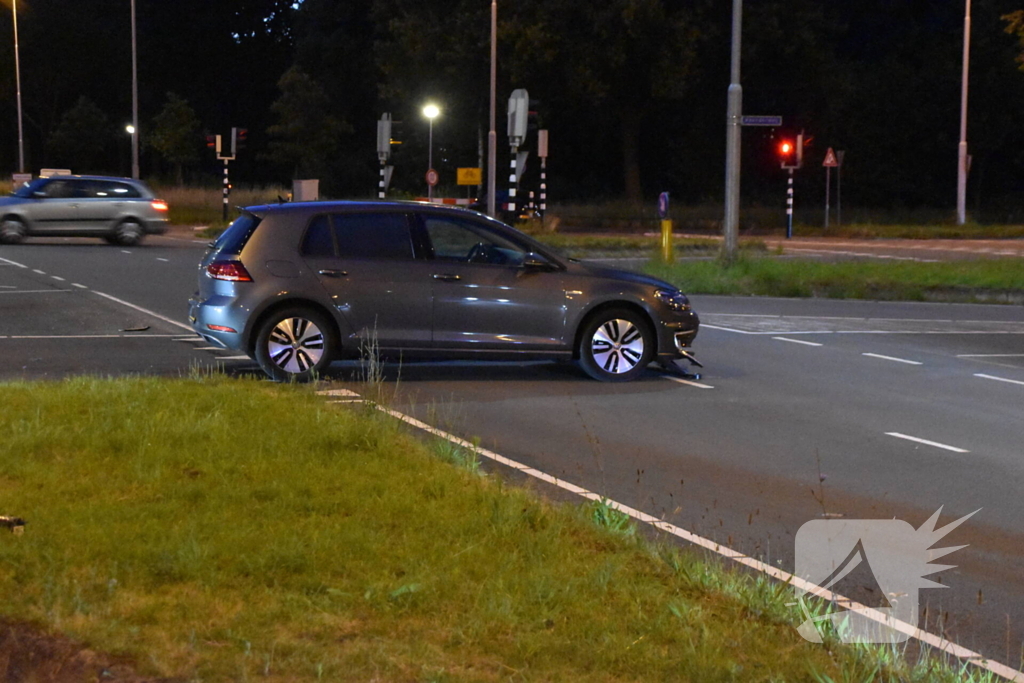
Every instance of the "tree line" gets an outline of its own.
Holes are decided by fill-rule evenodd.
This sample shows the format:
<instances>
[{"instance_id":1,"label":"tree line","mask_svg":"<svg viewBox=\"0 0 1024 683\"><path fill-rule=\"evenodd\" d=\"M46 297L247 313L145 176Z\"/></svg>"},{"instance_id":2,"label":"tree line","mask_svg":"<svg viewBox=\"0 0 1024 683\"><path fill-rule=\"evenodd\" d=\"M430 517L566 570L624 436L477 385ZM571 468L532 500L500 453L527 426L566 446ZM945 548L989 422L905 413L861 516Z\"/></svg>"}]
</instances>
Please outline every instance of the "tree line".
<instances>
[{"instance_id":1,"label":"tree line","mask_svg":"<svg viewBox=\"0 0 1024 683\"><path fill-rule=\"evenodd\" d=\"M376 121L384 111L395 118L394 187L403 192L422 193L428 130L419 110L429 99L443 109L434 126L434 159L444 184L454 185L455 168L480 165L488 127L490 2L477 0L137 0L142 174L171 182L216 183L218 167L204 136L247 127L250 143L231 168L234 179L251 183L286 183L296 177L320 177L323 190L334 196L374 196L377 182ZM539 126L550 130L549 183L553 199L564 201L624 200L648 202L661 190L686 203L720 202L724 179L725 95L729 77L730 3L713 0L501 0L499 6L498 57L499 188L510 158L505 138L505 101L514 88L528 88ZM955 190L964 4L905 0L823 3L812 0L747 0L744 4L743 75L745 113L783 116L783 129L749 128L743 132L743 195L748 203L778 203L786 181L775 157L778 140L802 130L810 141L805 166L797 175L798 197L819 194L825 178L820 164L828 147L845 150L844 204L890 208L951 207ZM128 173L131 138L123 130L131 115L131 30L128 0L19 0L19 35L28 168L67 167L77 172ZM1016 119L1024 107L1024 75L1018 70L1024 24L1017 0L974 0L971 61L969 210L977 216L1014 220L1024 164L1024 132ZM13 171L17 161L13 39L1 43L0 112L7 133L0 140L0 164ZM0 16L0 35L12 36L10 11Z\"/></svg>"}]
</instances>

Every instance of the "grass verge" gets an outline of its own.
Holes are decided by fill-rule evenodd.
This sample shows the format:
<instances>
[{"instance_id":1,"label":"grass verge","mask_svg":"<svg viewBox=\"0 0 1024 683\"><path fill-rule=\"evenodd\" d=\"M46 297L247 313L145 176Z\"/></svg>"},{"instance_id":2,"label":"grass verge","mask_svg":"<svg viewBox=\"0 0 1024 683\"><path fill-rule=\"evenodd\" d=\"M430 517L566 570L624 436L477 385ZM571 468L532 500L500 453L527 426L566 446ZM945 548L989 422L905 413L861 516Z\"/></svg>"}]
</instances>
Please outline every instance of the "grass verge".
<instances>
[{"instance_id":1,"label":"grass verge","mask_svg":"<svg viewBox=\"0 0 1024 683\"><path fill-rule=\"evenodd\" d=\"M391 419L365 406L332 407L308 388L213 376L179 380L79 378L57 384L4 384L0 428L6 436L0 470L3 512L28 519L24 535L0 537L0 577L4 617L30 621L85 641L93 648L132 659L141 673L199 680L307 680L782 681L961 681L959 673L927 659L909 665L894 651L811 645L796 636L786 587L722 569L692 553L651 543L606 505L555 506L475 472L475 458L441 443L434 448L409 436Z\"/></svg>"},{"instance_id":2,"label":"grass verge","mask_svg":"<svg viewBox=\"0 0 1024 683\"><path fill-rule=\"evenodd\" d=\"M581 258L608 257L658 257L660 248L660 238L640 235L592 235L564 233L533 233L534 238L559 250L569 256ZM678 258L698 256L715 256L721 251L721 243L715 239L692 238L677 238L672 241L675 253ZM758 240L746 240L739 245L742 253L763 253L767 251L765 243Z\"/></svg>"},{"instance_id":3,"label":"grass verge","mask_svg":"<svg viewBox=\"0 0 1024 683\"><path fill-rule=\"evenodd\" d=\"M653 261L645 267L646 272L670 281L689 294L755 295L789 297L814 297L888 300L1020 303L1024 297L1024 266L1020 259L988 259L933 263L903 261L882 263L853 261L832 263L782 260L744 256L730 266L717 261L667 265Z\"/></svg>"}]
</instances>

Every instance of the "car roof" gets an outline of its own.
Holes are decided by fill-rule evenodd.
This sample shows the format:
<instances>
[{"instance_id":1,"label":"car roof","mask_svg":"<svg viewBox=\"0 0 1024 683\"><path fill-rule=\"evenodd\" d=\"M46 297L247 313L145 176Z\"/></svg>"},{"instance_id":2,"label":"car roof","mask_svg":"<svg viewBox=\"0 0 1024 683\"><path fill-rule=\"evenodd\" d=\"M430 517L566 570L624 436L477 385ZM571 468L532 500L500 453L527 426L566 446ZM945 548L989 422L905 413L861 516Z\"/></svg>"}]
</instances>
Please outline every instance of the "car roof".
<instances>
[{"instance_id":1,"label":"car roof","mask_svg":"<svg viewBox=\"0 0 1024 683\"><path fill-rule=\"evenodd\" d=\"M322 211L353 211L371 209L390 211L404 210L431 211L442 213L462 213L472 215L481 215L477 212L460 206L447 205L418 201L344 200L332 200L328 201L288 202L258 205L241 208L246 212L261 217L271 214L286 213L314 213Z\"/></svg>"},{"instance_id":2,"label":"car roof","mask_svg":"<svg viewBox=\"0 0 1024 683\"><path fill-rule=\"evenodd\" d=\"M54 180L58 179L63 180L73 179L80 180L88 180L111 181L123 182L139 184L145 184L140 180L123 177L117 177L94 175L55 175L45 178L49 180Z\"/></svg>"}]
</instances>

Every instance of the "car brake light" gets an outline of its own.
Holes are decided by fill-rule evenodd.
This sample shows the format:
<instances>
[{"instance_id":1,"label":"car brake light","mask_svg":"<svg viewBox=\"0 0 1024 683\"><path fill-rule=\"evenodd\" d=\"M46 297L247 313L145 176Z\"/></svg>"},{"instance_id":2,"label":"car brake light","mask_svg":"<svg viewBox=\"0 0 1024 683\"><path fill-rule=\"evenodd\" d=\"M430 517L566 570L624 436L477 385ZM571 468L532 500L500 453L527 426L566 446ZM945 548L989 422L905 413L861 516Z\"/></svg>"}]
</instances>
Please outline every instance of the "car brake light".
<instances>
[{"instance_id":1,"label":"car brake light","mask_svg":"<svg viewBox=\"0 0 1024 683\"><path fill-rule=\"evenodd\" d=\"M233 260L221 260L210 263L207 268L207 272L209 276L215 279L232 281L249 282L253 280L241 262Z\"/></svg>"},{"instance_id":2,"label":"car brake light","mask_svg":"<svg viewBox=\"0 0 1024 683\"><path fill-rule=\"evenodd\" d=\"M156 199L151 202L152 209L159 211L168 211L168 205L166 201L158 199Z\"/></svg>"},{"instance_id":3,"label":"car brake light","mask_svg":"<svg viewBox=\"0 0 1024 683\"><path fill-rule=\"evenodd\" d=\"M232 333L238 333L235 329L225 326L212 324L208 324L207 327L212 330L217 331Z\"/></svg>"}]
</instances>

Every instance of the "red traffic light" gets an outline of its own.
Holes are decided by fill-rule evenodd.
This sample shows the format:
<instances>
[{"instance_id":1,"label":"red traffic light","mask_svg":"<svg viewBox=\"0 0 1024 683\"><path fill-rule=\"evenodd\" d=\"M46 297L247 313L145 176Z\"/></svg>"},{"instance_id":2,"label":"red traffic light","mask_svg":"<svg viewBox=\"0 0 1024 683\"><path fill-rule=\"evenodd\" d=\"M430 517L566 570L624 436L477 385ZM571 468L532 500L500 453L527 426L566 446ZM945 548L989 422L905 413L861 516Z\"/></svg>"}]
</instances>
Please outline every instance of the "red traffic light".
<instances>
[{"instance_id":1,"label":"red traffic light","mask_svg":"<svg viewBox=\"0 0 1024 683\"><path fill-rule=\"evenodd\" d=\"M793 153L794 148L791 142L787 141L782 141L779 146L779 152L781 156L787 157Z\"/></svg>"}]
</instances>

